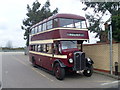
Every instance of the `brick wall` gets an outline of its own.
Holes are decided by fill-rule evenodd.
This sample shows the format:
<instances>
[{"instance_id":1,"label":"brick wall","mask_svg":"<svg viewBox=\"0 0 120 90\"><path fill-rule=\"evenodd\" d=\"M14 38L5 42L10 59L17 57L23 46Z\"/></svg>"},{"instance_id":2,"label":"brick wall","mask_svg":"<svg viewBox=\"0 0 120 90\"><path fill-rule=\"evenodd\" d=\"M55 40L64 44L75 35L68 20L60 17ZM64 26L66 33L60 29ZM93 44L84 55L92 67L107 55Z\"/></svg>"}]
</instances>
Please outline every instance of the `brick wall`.
<instances>
[{"instance_id":1,"label":"brick wall","mask_svg":"<svg viewBox=\"0 0 120 90\"><path fill-rule=\"evenodd\" d=\"M86 54L86 56L90 57L94 62L94 68L97 69L108 71L110 71L110 49L109 44L94 44L90 45L85 45L84 44L83 49ZM120 43L114 43L113 46L113 70L115 70L114 65L115 67L114 63L117 62L119 63L119 73L120 71L120 61L117 60L120 60Z\"/></svg>"}]
</instances>

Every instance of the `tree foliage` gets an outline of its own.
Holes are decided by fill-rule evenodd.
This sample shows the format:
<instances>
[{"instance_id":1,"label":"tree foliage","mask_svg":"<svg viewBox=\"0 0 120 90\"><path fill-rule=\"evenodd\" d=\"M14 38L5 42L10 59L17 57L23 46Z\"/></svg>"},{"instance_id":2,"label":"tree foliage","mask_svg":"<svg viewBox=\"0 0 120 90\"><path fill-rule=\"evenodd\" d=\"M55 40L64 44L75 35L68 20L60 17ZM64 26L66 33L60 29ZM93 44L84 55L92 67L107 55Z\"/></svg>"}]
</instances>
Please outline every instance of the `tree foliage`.
<instances>
[{"instance_id":1,"label":"tree foliage","mask_svg":"<svg viewBox=\"0 0 120 90\"><path fill-rule=\"evenodd\" d=\"M103 17L108 14L110 14L112 18L113 35L113 37L116 41L120 41L120 36L119 34L120 30L119 25L120 27L120 21L118 21L120 16L120 2L82 2L87 6L82 9L85 11L86 11L90 8L92 9L94 14L88 13L87 15L86 13L86 18L88 19L90 27L89 26L89 30L92 32L96 32L97 33L96 37L97 37L102 33L100 32L104 30L102 28L101 25L102 24L106 23L103 21Z\"/></svg>"},{"instance_id":2,"label":"tree foliage","mask_svg":"<svg viewBox=\"0 0 120 90\"><path fill-rule=\"evenodd\" d=\"M30 27L39 22L49 17L49 16L53 16L52 15L57 13L58 12L58 8L54 9L56 10L51 11L50 7L50 3L49 0L46 1L43 7L42 6L40 10L40 8L41 4L37 1L39 0L37 0L34 2L33 3L31 8L30 5L27 5L27 10L28 12L26 14L27 18L23 20L23 25L21 27L22 30L25 30L24 37L25 40L26 38L27 42L26 44L28 47L29 43L29 31Z\"/></svg>"},{"instance_id":3,"label":"tree foliage","mask_svg":"<svg viewBox=\"0 0 120 90\"><path fill-rule=\"evenodd\" d=\"M113 34L113 38L118 42L120 42L120 15L115 15L117 16L113 16L112 19L113 22L112 23Z\"/></svg>"}]
</instances>

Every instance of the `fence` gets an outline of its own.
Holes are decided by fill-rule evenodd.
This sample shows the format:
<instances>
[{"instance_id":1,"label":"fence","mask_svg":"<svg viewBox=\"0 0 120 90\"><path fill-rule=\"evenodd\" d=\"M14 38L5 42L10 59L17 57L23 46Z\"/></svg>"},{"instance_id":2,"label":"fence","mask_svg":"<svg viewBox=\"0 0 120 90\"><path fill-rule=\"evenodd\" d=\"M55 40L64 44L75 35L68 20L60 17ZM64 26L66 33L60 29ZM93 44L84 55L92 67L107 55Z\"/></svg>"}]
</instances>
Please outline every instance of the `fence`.
<instances>
[{"instance_id":1,"label":"fence","mask_svg":"<svg viewBox=\"0 0 120 90\"><path fill-rule=\"evenodd\" d=\"M106 72L110 72L110 49L109 44L93 44L91 45L84 45L83 49L87 56L91 58L94 62L94 69ZM120 43L113 43L113 59L112 57L113 61L113 71L115 71L115 62L118 62L118 69L120 73Z\"/></svg>"}]
</instances>

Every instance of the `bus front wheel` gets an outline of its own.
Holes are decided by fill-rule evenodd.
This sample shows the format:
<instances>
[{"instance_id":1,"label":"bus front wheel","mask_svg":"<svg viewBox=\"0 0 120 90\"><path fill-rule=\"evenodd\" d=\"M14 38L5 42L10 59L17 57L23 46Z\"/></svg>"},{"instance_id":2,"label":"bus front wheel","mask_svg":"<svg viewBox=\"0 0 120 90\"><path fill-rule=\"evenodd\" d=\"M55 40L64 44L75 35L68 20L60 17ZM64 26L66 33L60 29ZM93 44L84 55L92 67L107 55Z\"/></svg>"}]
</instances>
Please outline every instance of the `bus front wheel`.
<instances>
[{"instance_id":1,"label":"bus front wheel","mask_svg":"<svg viewBox=\"0 0 120 90\"><path fill-rule=\"evenodd\" d=\"M93 66L90 67L86 70L84 70L83 74L88 77L90 77L93 73Z\"/></svg>"},{"instance_id":2,"label":"bus front wheel","mask_svg":"<svg viewBox=\"0 0 120 90\"><path fill-rule=\"evenodd\" d=\"M55 76L58 80L63 80L65 76L65 69L62 67L61 67L59 63L56 63L54 68L54 72Z\"/></svg>"}]
</instances>

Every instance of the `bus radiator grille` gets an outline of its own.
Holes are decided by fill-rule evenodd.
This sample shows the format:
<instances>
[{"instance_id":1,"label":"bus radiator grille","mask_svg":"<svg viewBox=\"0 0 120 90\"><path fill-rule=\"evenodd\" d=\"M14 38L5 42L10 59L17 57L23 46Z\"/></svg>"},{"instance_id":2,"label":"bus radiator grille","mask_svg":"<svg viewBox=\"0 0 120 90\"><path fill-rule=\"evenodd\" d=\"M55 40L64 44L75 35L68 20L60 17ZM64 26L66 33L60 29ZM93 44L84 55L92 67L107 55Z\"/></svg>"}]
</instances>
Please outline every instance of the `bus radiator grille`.
<instances>
[{"instance_id":1,"label":"bus radiator grille","mask_svg":"<svg viewBox=\"0 0 120 90\"><path fill-rule=\"evenodd\" d=\"M74 55L74 70L76 71L80 70L84 70L86 66L85 53L81 52L75 52Z\"/></svg>"}]
</instances>

